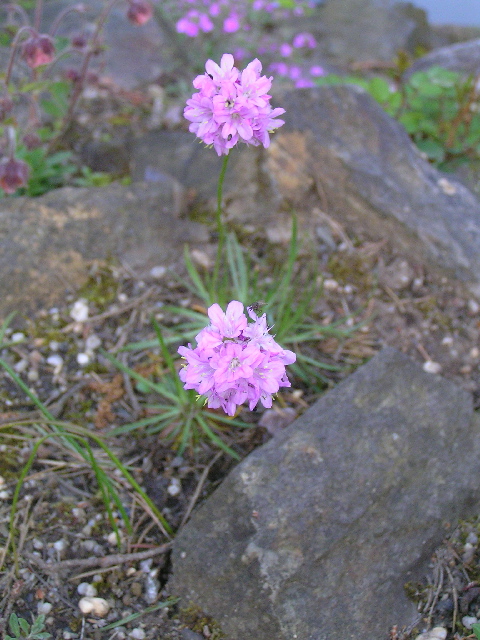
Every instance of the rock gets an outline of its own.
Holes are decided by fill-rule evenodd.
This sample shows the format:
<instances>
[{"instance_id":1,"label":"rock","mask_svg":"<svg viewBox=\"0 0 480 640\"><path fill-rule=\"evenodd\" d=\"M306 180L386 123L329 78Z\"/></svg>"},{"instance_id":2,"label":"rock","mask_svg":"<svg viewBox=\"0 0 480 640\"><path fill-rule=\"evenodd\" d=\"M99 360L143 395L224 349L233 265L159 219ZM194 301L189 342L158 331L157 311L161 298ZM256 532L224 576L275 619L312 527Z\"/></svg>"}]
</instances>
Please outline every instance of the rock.
<instances>
[{"instance_id":1,"label":"rock","mask_svg":"<svg viewBox=\"0 0 480 640\"><path fill-rule=\"evenodd\" d=\"M119 87L130 90L147 83L155 81L160 75L182 67L188 59L170 25L163 20L159 12L143 26L131 25L126 16L127 2L120 2L114 6L105 25L103 42L107 46L101 61L101 75L109 78ZM64 36L82 31L86 22L92 24L105 8L104 0L83 0L86 10L85 14L70 13L61 21L58 34ZM72 6L71 0L52 0L45 4L43 14L43 25L47 32L59 12ZM79 56L68 57L67 66L75 65ZM95 62L92 67L96 67Z\"/></svg>"},{"instance_id":2,"label":"rock","mask_svg":"<svg viewBox=\"0 0 480 640\"><path fill-rule=\"evenodd\" d=\"M266 151L262 178L263 192L258 198L257 213L268 208L310 211L316 206L340 221L351 231L375 240L387 239L412 261L427 263L469 284L475 295L480 295L480 201L459 181L438 171L424 160L402 126L384 112L378 104L363 90L351 85L296 90L285 95L282 104L286 111L284 118L286 123L272 138L271 146ZM238 174L234 207L239 208L241 195L251 184L244 186Z\"/></svg>"},{"instance_id":3,"label":"rock","mask_svg":"<svg viewBox=\"0 0 480 640\"><path fill-rule=\"evenodd\" d=\"M436 49L424 56L415 60L404 76L407 78L417 71L425 71L433 67L437 66L468 75L478 76L480 73L480 38L469 41L455 44Z\"/></svg>"},{"instance_id":4,"label":"rock","mask_svg":"<svg viewBox=\"0 0 480 640\"><path fill-rule=\"evenodd\" d=\"M174 176L189 192L192 202L204 202L215 197L222 160L213 149L206 149L204 144L192 133L177 131L154 130L131 140L131 170L132 180L137 181L157 182L164 175ZM231 184L233 167L237 164L239 154L232 153L229 162L225 183L227 190Z\"/></svg>"},{"instance_id":5,"label":"rock","mask_svg":"<svg viewBox=\"0 0 480 640\"><path fill-rule=\"evenodd\" d=\"M397 2L390 0L329 0L317 8L314 14L314 20L309 14L298 23L304 23L304 30L311 31L317 40L319 53L332 63L344 66L353 62L372 61L381 61L390 62L397 55L399 50L409 51L413 54L416 47L430 48L432 35L427 21L425 12L409 3Z\"/></svg>"},{"instance_id":6,"label":"rock","mask_svg":"<svg viewBox=\"0 0 480 640\"><path fill-rule=\"evenodd\" d=\"M74 292L85 281L91 260L104 260L111 257L126 261L130 266L142 268L178 259L179 249L183 242L199 242L207 240L207 229L203 225L179 219L178 215L182 208L182 190L178 182L165 176L161 182L154 184L137 184L130 186L115 184L98 188L65 188L53 191L38 198L6 198L0 201L0 318L12 311L28 312L40 307L57 305L67 292Z\"/></svg>"},{"instance_id":7,"label":"rock","mask_svg":"<svg viewBox=\"0 0 480 640\"><path fill-rule=\"evenodd\" d=\"M416 607L405 597L404 584L424 576L432 552L445 535L445 528L478 509L480 490L477 479L480 465L479 416L474 415L471 395L444 379L428 374L405 356L388 347L323 397L300 418L246 458L196 512L175 539L173 550L173 576L169 584L171 593L182 598L181 607L193 603L218 622L229 640L369 640L386 636L392 625L408 625L416 616Z\"/></svg>"}]
</instances>

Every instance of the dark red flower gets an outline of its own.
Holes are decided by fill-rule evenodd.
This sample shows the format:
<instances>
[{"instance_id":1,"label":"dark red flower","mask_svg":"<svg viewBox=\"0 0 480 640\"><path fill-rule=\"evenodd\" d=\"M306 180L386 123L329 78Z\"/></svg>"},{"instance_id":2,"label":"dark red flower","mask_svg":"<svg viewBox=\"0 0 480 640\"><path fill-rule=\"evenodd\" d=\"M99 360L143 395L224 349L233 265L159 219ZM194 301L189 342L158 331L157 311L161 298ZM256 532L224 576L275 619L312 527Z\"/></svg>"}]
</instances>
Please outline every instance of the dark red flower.
<instances>
[{"instance_id":1,"label":"dark red flower","mask_svg":"<svg viewBox=\"0 0 480 640\"><path fill-rule=\"evenodd\" d=\"M27 185L29 174L29 166L24 162L15 158L5 158L0 161L0 187L8 194L13 194L17 189Z\"/></svg>"},{"instance_id":2,"label":"dark red flower","mask_svg":"<svg viewBox=\"0 0 480 640\"><path fill-rule=\"evenodd\" d=\"M0 96L0 122L2 122L9 114L12 110L14 105L13 101L9 95Z\"/></svg>"},{"instance_id":3,"label":"dark red flower","mask_svg":"<svg viewBox=\"0 0 480 640\"><path fill-rule=\"evenodd\" d=\"M127 13L127 17L133 24L140 25L144 24L152 17L153 13L153 8L151 4L145 0L129 0L129 7Z\"/></svg>"},{"instance_id":4,"label":"dark red flower","mask_svg":"<svg viewBox=\"0 0 480 640\"><path fill-rule=\"evenodd\" d=\"M27 64L33 69L39 66L52 62L55 54L55 47L52 38L45 34L36 34L31 36L23 43L21 55Z\"/></svg>"},{"instance_id":5,"label":"dark red flower","mask_svg":"<svg viewBox=\"0 0 480 640\"><path fill-rule=\"evenodd\" d=\"M43 144L40 138L36 133L31 132L25 134L22 139L23 143L28 150L31 150L39 147Z\"/></svg>"}]
</instances>

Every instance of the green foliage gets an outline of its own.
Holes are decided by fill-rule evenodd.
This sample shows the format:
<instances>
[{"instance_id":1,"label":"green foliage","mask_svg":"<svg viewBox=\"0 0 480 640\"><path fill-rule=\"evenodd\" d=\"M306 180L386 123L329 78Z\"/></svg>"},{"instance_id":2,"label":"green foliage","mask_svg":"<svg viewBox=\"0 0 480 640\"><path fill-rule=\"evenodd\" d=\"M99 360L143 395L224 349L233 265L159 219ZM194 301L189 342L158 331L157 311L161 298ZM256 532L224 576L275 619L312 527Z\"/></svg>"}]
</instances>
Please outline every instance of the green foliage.
<instances>
[{"instance_id":1,"label":"green foliage","mask_svg":"<svg viewBox=\"0 0 480 640\"><path fill-rule=\"evenodd\" d=\"M5 635L5 640L47 640L52 637L50 633L43 631L45 623L45 615L40 615L35 619L31 625L24 619L18 617L15 613L11 613L9 620L9 630L14 635Z\"/></svg>"},{"instance_id":2,"label":"green foliage","mask_svg":"<svg viewBox=\"0 0 480 640\"><path fill-rule=\"evenodd\" d=\"M77 168L73 161L73 154L69 151L60 151L53 153L49 153L48 149L42 146L29 150L22 146L19 146L17 153L18 158L25 161L30 167L30 176L27 188L18 190L18 195L25 195L33 197L41 195L51 190L65 185L76 172Z\"/></svg>"},{"instance_id":3,"label":"green foliage","mask_svg":"<svg viewBox=\"0 0 480 640\"><path fill-rule=\"evenodd\" d=\"M480 623L476 623L472 625L471 629L473 632L477 640L480 640Z\"/></svg>"},{"instance_id":4,"label":"green foliage","mask_svg":"<svg viewBox=\"0 0 480 640\"><path fill-rule=\"evenodd\" d=\"M466 77L462 74L438 67L434 67L428 70L416 72L397 87L389 80L378 77L367 79L354 76L344 76L328 75L316 81L318 85L326 85L351 83L363 87L388 113L402 123L413 140L422 152L426 154L429 160L443 170L452 169L460 163L480 158L480 111L479 94L473 77Z\"/></svg>"},{"instance_id":5,"label":"green foliage","mask_svg":"<svg viewBox=\"0 0 480 640\"><path fill-rule=\"evenodd\" d=\"M278 343L295 351L298 361L289 367L300 379L318 391L327 381L321 370L337 371L340 367L327 364L302 352L302 347L308 347L309 342L317 343L326 336L347 337L355 328L347 330L338 327L344 320L334 325L325 326L315 321L313 313L316 304L322 293L321 285L317 281L317 274L313 263L305 267L303 271L299 269L298 258L299 251L296 222L293 218L291 239L286 259L278 269L275 279L267 277L260 277L247 251L243 249L234 233L228 234L226 241L226 267L215 290L210 287L211 279L202 276L191 260L187 249L185 253L185 261L190 279L181 282L208 307L216 301L224 307L230 300L240 300L246 307L262 300L262 312L266 312L269 326L273 327L273 332ZM177 341L184 342L192 337L207 324L205 316L199 313L175 307L172 311L187 318L186 322L176 327Z\"/></svg>"}]
</instances>

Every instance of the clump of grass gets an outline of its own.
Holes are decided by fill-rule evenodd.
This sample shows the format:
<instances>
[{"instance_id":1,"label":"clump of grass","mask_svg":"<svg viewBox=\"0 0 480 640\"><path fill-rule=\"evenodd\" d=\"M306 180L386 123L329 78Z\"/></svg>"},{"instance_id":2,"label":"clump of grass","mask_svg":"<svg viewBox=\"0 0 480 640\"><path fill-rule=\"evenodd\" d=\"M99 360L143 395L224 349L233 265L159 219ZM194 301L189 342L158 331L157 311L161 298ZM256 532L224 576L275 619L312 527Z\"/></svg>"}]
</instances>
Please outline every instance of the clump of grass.
<instances>
[{"instance_id":1,"label":"clump of grass","mask_svg":"<svg viewBox=\"0 0 480 640\"><path fill-rule=\"evenodd\" d=\"M322 291L314 265L309 265L303 274L298 268L299 247L296 221L294 217L288 253L276 279L261 278L248 253L240 244L234 232L226 235L225 246L226 261L223 269L214 274L203 274L195 267L187 248L184 254L188 277L180 280L181 284L198 299L205 310L215 302L223 305L232 300L237 300L248 306L260 302L261 312L265 312L277 342L295 351L298 361L289 367L300 382L319 391L328 381L325 372L341 370L341 366L327 363L309 355L309 350L328 335L341 339L350 336L356 327L342 329L345 318L327 327L316 320L314 310ZM194 447L203 438L237 458L237 454L222 440L222 431L226 425L247 429L252 425L205 408L203 399L190 390L185 390L178 376L178 365L167 347L184 343L193 339L209 322L205 313L176 306L163 307L163 310L185 319L174 327L162 328L153 320L157 339L127 345L123 350L143 350L160 348L165 368L157 381L147 379L109 354L104 354L119 369L133 378L141 390L154 392L160 397L160 403L144 404L143 410L151 415L115 429L109 434L118 435L143 428L148 434L159 433L181 453L188 447Z\"/></svg>"},{"instance_id":2,"label":"clump of grass","mask_svg":"<svg viewBox=\"0 0 480 640\"><path fill-rule=\"evenodd\" d=\"M0 430L5 438L30 440L33 444L29 458L21 470L12 499L9 530L9 546L13 553L16 567L18 568L18 561L15 543L15 515L22 485L36 458L38 450L45 441L55 439L67 454L82 461L91 469L96 479L105 508L119 545L121 540L112 505L119 511L129 533L134 532L122 500L116 487L115 471L122 477L125 483L139 498L142 503L159 525L167 537L173 533L171 527L139 485L128 470L99 435L90 430L71 423L57 420L6 361L0 358L0 365L38 410L40 417L29 420L9 421L0 425ZM0 328L0 344L2 348L10 346L4 339L10 316Z\"/></svg>"}]
</instances>

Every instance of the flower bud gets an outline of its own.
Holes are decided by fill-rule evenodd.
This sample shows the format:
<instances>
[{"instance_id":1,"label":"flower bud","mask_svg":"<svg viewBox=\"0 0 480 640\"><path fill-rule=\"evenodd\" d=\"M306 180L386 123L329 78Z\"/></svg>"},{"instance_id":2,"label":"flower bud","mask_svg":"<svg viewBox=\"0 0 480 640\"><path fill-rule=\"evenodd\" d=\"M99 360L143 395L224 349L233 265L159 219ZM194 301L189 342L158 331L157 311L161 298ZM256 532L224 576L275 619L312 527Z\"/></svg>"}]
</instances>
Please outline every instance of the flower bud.
<instances>
[{"instance_id":1,"label":"flower bud","mask_svg":"<svg viewBox=\"0 0 480 640\"><path fill-rule=\"evenodd\" d=\"M37 133L30 132L23 135L22 141L26 148L30 150L40 147L43 143Z\"/></svg>"},{"instance_id":2,"label":"flower bud","mask_svg":"<svg viewBox=\"0 0 480 640\"><path fill-rule=\"evenodd\" d=\"M127 16L128 20L134 24L138 25L142 25L146 23L153 15L153 9L151 4L145 0L129 0L129 7L127 12Z\"/></svg>"},{"instance_id":3,"label":"flower bud","mask_svg":"<svg viewBox=\"0 0 480 640\"><path fill-rule=\"evenodd\" d=\"M5 158L0 161L0 187L8 194L13 194L17 189L26 185L29 177L29 166L24 162L15 158Z\"/></svg>"},{"instance_id":4,"label":"flower bud","mask_svg":"<svg viewBox=\"0 0 480 640\"><path fill-rule=\"evenodd\" d=\"M55 54L55 47L52 38L45 34L36 34L31 36L23 43L21 55L27 64L33 69L39 66L52 62Z\"/></svg>"},{"instance_id":5,"label":"flower bud","mask_svg":"<svg viewBox=\"0 0 480 640\"><path fill-rule=\"evenodd\" d=\"M9 114L12 110L14 105L12 98L8 95L0 96L0 122L2 122Z\"/></svg>"}]
</instances>

